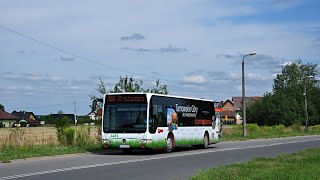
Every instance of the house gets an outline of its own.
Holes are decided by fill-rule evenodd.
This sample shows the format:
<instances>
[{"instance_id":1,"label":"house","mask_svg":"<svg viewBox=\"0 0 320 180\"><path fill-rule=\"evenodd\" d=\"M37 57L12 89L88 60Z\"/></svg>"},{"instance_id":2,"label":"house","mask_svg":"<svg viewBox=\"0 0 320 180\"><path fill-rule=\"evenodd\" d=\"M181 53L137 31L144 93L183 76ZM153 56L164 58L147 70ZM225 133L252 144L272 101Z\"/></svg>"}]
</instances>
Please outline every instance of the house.
<instances>
[{"instance_id":1,"label":"house","mask_svg":"<svg viewBox=\"0 0 320 180\"><path fill-rule=\"evenodd\" d=\"M18 117L7 112L2 109L0 109L0 122L1 126L0 127L12 127L14 123L16 123L19 119Z\"/></svg>"},{"instance_id":2,"label":"house","mask_svg":"<svg viewBox=\"0 0 320 180\"><path fill-rule=\"evenodd\" d=\"M90 113L86 115L92 120L96 120L96 113L94 112L90 112Z\"/></svg>"},{"instance_id":3,"label":"house","mask_svg":"<svg viewBox=\"0 0 320 180\"><path fill-rule=\"evenodd\" d=\"M12 114L18 117L19 119L19 121L27 121L27 124L29 124L29 126L39 126L40 124L40 122L34 114L33 112L19 111L21 112L14 111L10 114Z\"/></svg>"},{"instance_id":4,"label":"house","mask_svg":"<svg viewBox=\"0 0 320 180\"><path fill-rule=\"evenodd\" d=\"M228 99L224 102L223 103L221 108L222 114L222 122L225 124L235 124L235 116L234 105L232 101Z\"/></svg>"},{"instance_id":5,"label":"house","mask_svg":"<svg viewBox=\"0 0 320 180\"><path fill-rule=\"evenodd\" d=\"M91 112L86 116L90 116L88 117L92 120L101 120L102 118L102 109L99 109L96 114L96 112Z\"/></svg>"},{"instance_id":6,"label":"house","mask_svg":"<svg viewBox=\"0 0 320 180\"><path fill-rule=\"evenodd\" d=\"M242 97L232 97L232 99L234 106L235 116L236 124L242 124L242 118L239 113L240 113L241 110L242 112ZM250 97L245 97L246 107L251 104L256 102L262 99L262 97L260 96L254 96Z\"/></svg>"}]
</instances>

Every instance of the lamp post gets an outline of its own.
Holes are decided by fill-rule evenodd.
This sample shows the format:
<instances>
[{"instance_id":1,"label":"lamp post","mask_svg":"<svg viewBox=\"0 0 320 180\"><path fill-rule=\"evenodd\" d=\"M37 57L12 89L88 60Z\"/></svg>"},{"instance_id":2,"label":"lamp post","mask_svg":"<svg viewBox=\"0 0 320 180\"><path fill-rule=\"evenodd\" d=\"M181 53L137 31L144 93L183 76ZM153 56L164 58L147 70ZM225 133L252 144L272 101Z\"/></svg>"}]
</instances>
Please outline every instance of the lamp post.
<instances>
[{"instance_id":1,"label":"lamp post","mask_svg":"<svg viewBox=\"0 0 320 180\"><path fill-rule=\"evenodd\" d=\"M244 58L247 56L251 56L256 55L256 52L252 52L254 53L247 54L243 56L242 61L242 100L243 116L243 136L246 137L246 110L245 95L245 86L244 71Z\"/></svg>"},{"instance_id":2,"label":"lamp post","mask_svg":"<svg viewBox=\"0 0 320 180\"><path fill-rule=\"evenodd\" d=\"M308 117L307 102L307 95L306 84L306 80L312 78L313 78L312 74L311 76L307 76L305 79L304 86L304 92L303 96L304 94L305 106L305 116L306 128L307 133L308 131Z\"/></svg>"}]
</instances>

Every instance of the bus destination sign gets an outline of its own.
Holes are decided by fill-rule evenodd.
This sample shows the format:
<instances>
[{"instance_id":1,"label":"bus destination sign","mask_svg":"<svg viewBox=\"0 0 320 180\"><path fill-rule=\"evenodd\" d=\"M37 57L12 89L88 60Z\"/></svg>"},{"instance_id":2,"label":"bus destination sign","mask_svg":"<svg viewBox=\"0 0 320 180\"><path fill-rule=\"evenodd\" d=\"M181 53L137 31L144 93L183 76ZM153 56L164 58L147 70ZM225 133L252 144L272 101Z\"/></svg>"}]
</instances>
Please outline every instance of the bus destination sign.
<instances>
[{"instance_id":1,"label":"bus destination sign","mask_svg":"<svg viewBox=\"0 0 320 180\"><path fill-rule=\"evenodd\" d=\"M139 103L144 103L148 102L146 100L146 96L144 95L108 95L107 97L107 101L109 104L118 103L136 103L141 104Z\"/></svg>"}]
</instances>

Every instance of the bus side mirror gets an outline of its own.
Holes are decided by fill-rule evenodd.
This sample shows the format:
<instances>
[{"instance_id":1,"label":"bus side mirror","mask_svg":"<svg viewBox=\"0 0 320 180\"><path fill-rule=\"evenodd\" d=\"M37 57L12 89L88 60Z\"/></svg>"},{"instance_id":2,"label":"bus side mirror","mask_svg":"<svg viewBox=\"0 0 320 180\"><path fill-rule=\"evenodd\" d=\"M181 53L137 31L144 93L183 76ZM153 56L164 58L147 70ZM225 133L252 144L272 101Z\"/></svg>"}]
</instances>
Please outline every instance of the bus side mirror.
<instances>
[{"instance_id":1,"label":"bus side mirror","mask_svg":"<svg viewBox=\"0 0 320 180\"><path fill-rule=\"evenodd\" d=\"M101 98L97 98L99 99L94 99L92 104L92 108L91 112L95 112L97 110L97 106L98 102L103 103L103 99Z\"/></svg>"},{"instance_id":2,"label":"bus side mirror","mask_svg":"<svg viewBox=\"0 0 320 180\"><path fill-rule=\"evenodd\" d=\"M151 114L156 115L158 114L158 110L157 105L153 105L152 107L153 107L152 111L154 112Z\"/></svg>"}]
</instances>

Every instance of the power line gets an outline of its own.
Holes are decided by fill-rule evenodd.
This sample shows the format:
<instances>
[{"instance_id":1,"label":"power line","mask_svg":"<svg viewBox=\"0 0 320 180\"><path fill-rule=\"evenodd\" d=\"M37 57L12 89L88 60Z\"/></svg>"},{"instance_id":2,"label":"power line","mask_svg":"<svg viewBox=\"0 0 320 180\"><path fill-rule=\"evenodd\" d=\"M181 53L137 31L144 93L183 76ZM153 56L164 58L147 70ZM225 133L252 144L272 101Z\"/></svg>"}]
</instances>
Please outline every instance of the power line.
<instances>
[{"instance_id":1,"label":"power line","mask_svg":"<svg viewBox=\"0 0 320 180\"><path fill-rule=\"evenodd\" d=\"M23 37L35 42L43 45L56 50L64 53L78 58L95 64L99 65L115 70L127 73L134 75L137 75L151 79L158 79L160 78L150 77L152 76L147 76L143 74L136 73L118 68L101 63L87 58L68 51L62 49L44 42L41 41L29 36L23 34L9 28L5 27L1 25L0 26L0 27L6 30ZM161 79L170 82L179 82L177 81L167 79Z\"/></svg>"}]
</instances>

